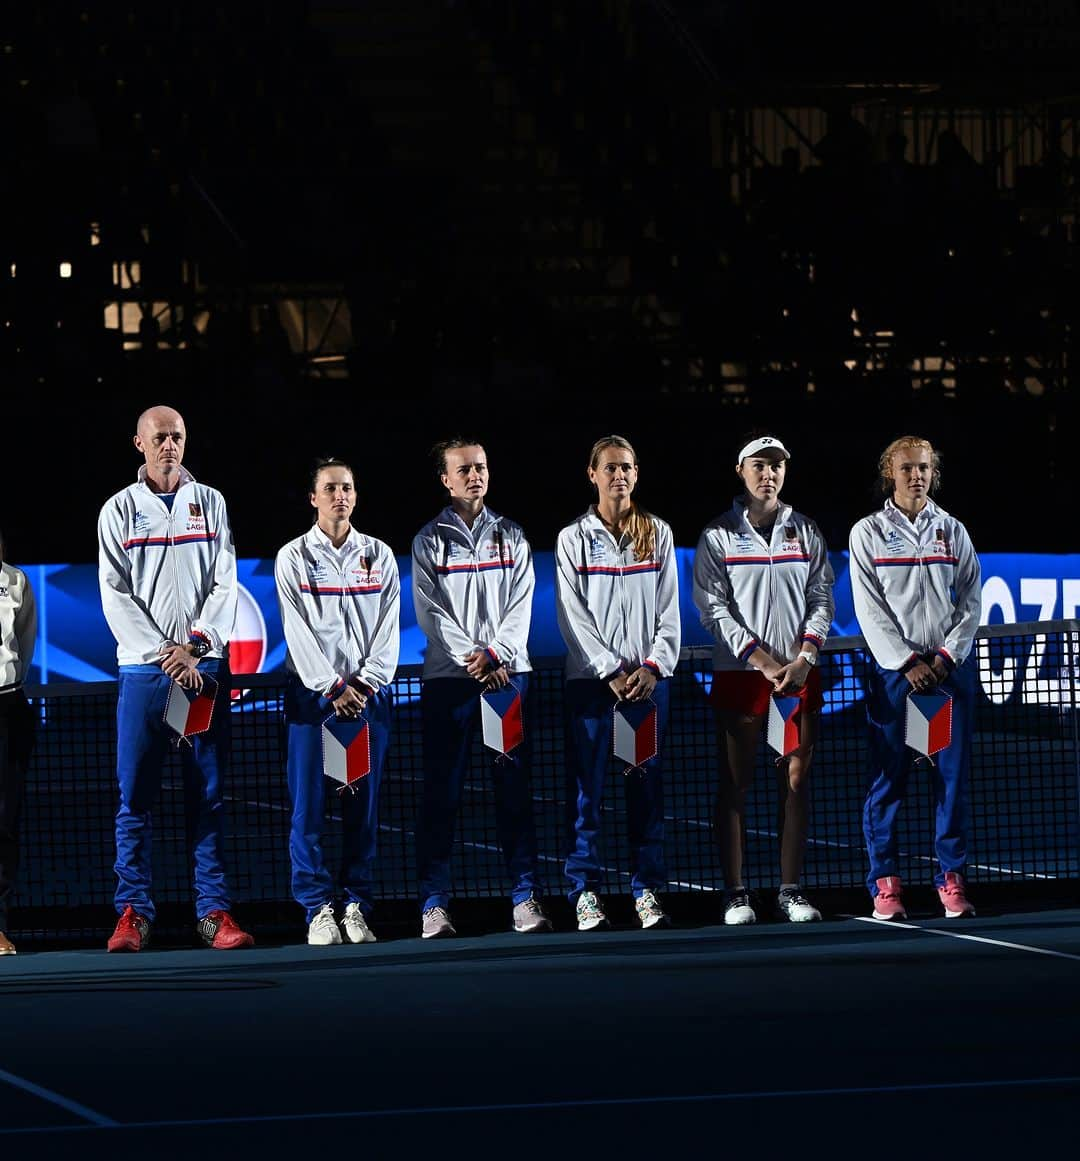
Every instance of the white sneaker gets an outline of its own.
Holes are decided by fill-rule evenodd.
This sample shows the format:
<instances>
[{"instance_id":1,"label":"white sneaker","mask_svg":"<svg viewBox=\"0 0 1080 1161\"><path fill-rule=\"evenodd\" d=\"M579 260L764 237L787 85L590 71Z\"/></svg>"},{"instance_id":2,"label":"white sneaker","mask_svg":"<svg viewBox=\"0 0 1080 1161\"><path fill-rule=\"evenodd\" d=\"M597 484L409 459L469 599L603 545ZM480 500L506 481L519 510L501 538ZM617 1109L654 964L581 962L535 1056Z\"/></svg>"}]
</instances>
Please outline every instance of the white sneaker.
<instances>
[{"instance_id":1,"label":"white sneaker","mask_svg":"<svg viewBox=\"0 0 1080 1161\"><path fill-rule=\"evenodd\" d=\"M453 925L449 912L441 907L433 907L424 911L422 915L422 939L453 937L457 934Z\"/></svg>"},{"instance_id":2,"label":"white sneaker","mask_svg":"<svg viewBox=\"0 0 1080 1161\"><path fill-rule=\"evenodd\" d=\"M749 893L745 890L729 895L724 912L724 924L729 925L747 925L756 923L756 915L751 904Z\"/></svg>"},{"instance_id":3,"label":"white sneaker","mask_svg":"<svg viewBox=\"0 0 1080 1161\"><path fill-rule=\"evenodd\" d=\"M346 941L353 944L370 943L376 942L376 937L368 925L365 917L358 903L352 902L346 906L343 918L340 924L341 933Z\"/></svg>"},{"instance_id":4,"label":"white sneaker","mask_svg":"<svg viewBox=\"0 0 1080 1161\"><path fill-rule=\"evenodd\" d=\"M790 921L796 923L821 921L822 917L820 911L811 905L807 899L797 891L788 890L780 893L778 897L778 906L780 913Z\"/></svg>"},{"instance_id":5,"label":"white sneaker","mask_svg":"<svg viewBox=\"0 0 1080 1161\"><path fill-rule=\"evenodd\" d=\"M576 915L579 931L587 931L599 929L607 929L609 924L596 894L590 891L582 891L578 897L576 904Z\"/></svg>"},{"instance_id":6,"label":"white sneaker","mask_svg":"<svg viewBox=\"0 0 1080 1161\"><path fill-rule=\"evenodd\" d=\"M519 933L550 932L553 928L551 921L544 912L538 901L531 897L513 906L513 929Z\"/></svg>"},{"instance_id":7,"label":"white sneaker","mask_svg":"<svg viewBox=\"0 0 1080 1161\"><path fill-rule=\"evenodd\" d=\"M307 940L308 944L314 946L327 946L341 944L342 940L341 934L334 916L332 904L326 903L313 918L309 924Z\"/></svg>"},{"instance_id":8,"label":"white sneaker","mask_svg":"<svg viewBox=\"0 0 1080 1161\"><path fill-rule=\"evenodd\" d=\"M635 909L643 929L650 929L658 926L665 927L670 926L670 919L664 912L658 899L652 891L645 890L641 896L635 900Z\"/></svg>"}]
</instances>

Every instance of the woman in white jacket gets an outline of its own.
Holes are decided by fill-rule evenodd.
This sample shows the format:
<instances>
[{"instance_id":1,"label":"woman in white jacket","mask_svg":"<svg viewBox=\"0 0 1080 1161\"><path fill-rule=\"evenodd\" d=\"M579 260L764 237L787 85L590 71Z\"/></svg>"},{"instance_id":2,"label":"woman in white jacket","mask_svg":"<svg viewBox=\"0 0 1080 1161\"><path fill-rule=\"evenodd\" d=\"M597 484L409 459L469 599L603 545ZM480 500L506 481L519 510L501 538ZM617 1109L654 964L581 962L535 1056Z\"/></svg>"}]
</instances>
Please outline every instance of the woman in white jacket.
<instances>
[{"instance_id":1,"label":"woman in white jacket","mask_svg":"<svg viewBox=\"0 0 1080 1161\"><path fill-rule=\"evenodd\" d=\"M906 435L890 443L879 458L879 483L886 497L884 507L858 521L850 532L850 571L854 608L870 656L866 699L870 768L862 821L869 862L866 879L876 920L906 919L896 831L898 815L905 797L914 752L905 743L906 706L909 696L941 689L951 697L951 741L931 761L936 798L934 883L946 918L962 919L975 914L966 892L968 824L967 787L977 689L976 663L971 657L981 611L981 567L966 527L931 498L940 484L940 455L927 439Z\"/></svg>"},{"instance_id":2,"label":"woman in white jacket","mask_svg":"<svg viewBox=\"0 0 1080 1161\"><path fill-rule=\"evenodd\" d=\"M743 876L746 797L752 782L759 739L773 694L798 698L799 745L778 767L781 791L779 913L792 922L820 921L821 913L808 902L800 887L809 820L808 780L822 699L818 652L829 631L834 610L833 577L823 537L815 523L780 500L790 453L778 437L757 434L746 437L737 455L736 470L744 488L730 510L707 525L699 539L694 562L694 600L704 626L715 639L711 699L717 719L720 766L716 814L716 830L726 891L724 922L729 925L753 924L757 918Z\"/></svg>"},{"instance_id":3,"label":"woman in white jacket","mask_svg":"<svg viewBox=\"0 0 1080 1161\"><path fill-rule=\"evenodd\" d=\"M288 736L287 778L293 808L290 837L293 896L305 912L309 945L375 942L368 920L373 909L372 870L376 847L380 782L390 734L392 681L398 664L400 586L396 558L387 544L352 528L350 518L356 502L354 476L347 463L329 458L316 466L309 496L317 518L309 531L280 548L275 563L275 580L287 649L288 680L285 707ZM349 785L342 795L343 847L339 879L344 906L339 918L335 913L334 886L323 856L321 837L325 819L322 723L331 715L347 721L365 718L369 733L369 772Z\"/></svg>"},{"instance_id":4,"label":"woman in white jacket","mask_svg":"<svg viewBox=\"0 0 1080 1161\"><path fill-rule=\"evenodd\" d=\"M637 916L644 929L668 925L657 894L666 884L663 851L663 795L662 756L669 711L669 681L678 662L681 640L677 569L671 527L631 500L638 478L638 460L628 440L611 434L592 447L586 474L596 490L596 503L559 533L556 556L557 618L568 652L566 667L566 752L573 819L573 845L564 867L580 930L587 931L609 926L597 893L602 874L599 845L602 800L613 749L613 708L618 701L641 702L651 699L656 705L657 755L626 774L628 835L633 861L631 885Z\"/></svg>"}]
</instances>

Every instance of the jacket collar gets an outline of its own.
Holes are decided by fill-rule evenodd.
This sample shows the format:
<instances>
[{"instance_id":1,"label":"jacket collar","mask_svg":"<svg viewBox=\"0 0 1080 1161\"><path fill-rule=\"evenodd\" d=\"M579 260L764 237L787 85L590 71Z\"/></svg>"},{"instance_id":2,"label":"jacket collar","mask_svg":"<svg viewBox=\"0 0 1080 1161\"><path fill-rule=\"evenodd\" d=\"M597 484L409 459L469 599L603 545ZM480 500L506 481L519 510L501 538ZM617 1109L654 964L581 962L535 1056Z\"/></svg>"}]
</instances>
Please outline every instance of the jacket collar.
<instances>
[{"instance_id":1,"label":"jacket collar","mask_svg":"<svg viewBox=\"0 0 1080 1161\"><path fill-rule=\"evenodd\" d=\"M368 547L370 540L351 525L346 539L339 548L335 548L330 539L316 522L312 524L305 538L310 546L338 555Z\"/></svg>"},{"instance_id":2,"label":"jacket collar","mask_svg":"<svg viewBox=\"0 0 1080 1161\"><path fill-rule=\"evenodd\" d=\"M442 527L448 527L461 536L467 538L470 543L474 543L483 532L501 521L500 517L485 505L480 511L471 529L465 523L456 512L451 505L446 505L437 518L437 524Z\"/></svg>"},{"instance_id":3,"label":"jacket collar","mask_svg":"<svg viewBox=\"0 0 1080 1161\"><path fill-rule=\"evenodd\" d=\"M194 477L183 465L179 465L179 481L177 487L177 492L182 487L188 484L196 482ZM137 482L143 484L149 489L149 485L147 481L147 466L144 464L139 467L137 478Z\"/></svg>"},{"instance_id":4,"label":"jacket collar","mask_svg":"<svg viewBox=\"0 0 1080 1161\"><path fill-rule=\"evenodd\" d=\"M732 511L738 521L756 533L757 531L750 522L748 518L748 506L744 496L737 496L733 502ZM789 522L793 509L791 505L779 500L774 524L785 524Z\"/></svg>"}]
</instances>

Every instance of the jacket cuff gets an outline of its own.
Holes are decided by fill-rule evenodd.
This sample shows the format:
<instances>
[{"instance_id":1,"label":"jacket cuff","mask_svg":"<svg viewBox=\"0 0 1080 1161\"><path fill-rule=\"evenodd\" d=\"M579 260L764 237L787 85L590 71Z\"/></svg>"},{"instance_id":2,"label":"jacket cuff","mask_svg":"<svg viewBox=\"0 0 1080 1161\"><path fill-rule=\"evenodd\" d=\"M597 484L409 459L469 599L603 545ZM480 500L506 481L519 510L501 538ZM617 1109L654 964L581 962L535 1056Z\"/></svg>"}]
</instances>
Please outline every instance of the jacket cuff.
<instances>
[{"instance_id":1,"label":"jacket cuff","mask_svg":"<svg viewBox=\"0 0 1080 1161\"><path fill-rule=\"evenodd\" d=\"M956 668L957 663L945 649L942 647L935 651L935 655L941 658L945 663L950 673Z\"/></svg>"},{"instance_id":2,"label":"jacket cuff","mask_svg":"<svg viewBox=\"0 0 1080 1161\"><path fill-rule=\"evenodd\" d=\"M743 662L747 662L749 658L760 645L756 639L752 639L750 643L738 654L738 659Z\"/></svg>"}]
</instances>

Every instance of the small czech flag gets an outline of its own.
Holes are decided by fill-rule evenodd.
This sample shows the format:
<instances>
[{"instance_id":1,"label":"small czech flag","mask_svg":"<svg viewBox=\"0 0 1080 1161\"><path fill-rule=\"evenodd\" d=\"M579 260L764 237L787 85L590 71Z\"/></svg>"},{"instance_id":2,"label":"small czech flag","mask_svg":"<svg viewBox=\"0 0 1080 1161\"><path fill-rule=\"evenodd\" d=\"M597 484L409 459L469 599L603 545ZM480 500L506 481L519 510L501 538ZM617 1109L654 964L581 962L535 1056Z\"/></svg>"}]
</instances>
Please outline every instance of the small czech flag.
<instances>
[{"instance_id":1,"label":"small czech flag","mask_svg":"<svg viewBox=\"0 0 1080 1161\"><path fill-rule=\"evenodd\" d=\"M937 689L924 693L911 693L907 698L905 742L919 754L928 758L950 745L952 725L952 696L944 690Z\"/></svg>"},{"instance_id":2,"label":"small czech flag","mask_svg":"<svg viewBox=\"0 0 1080 1161\"><path fill-rule=\"evenodd\" d=\"M781 757L786 757L797 749L800 741L799 732L800 717L799 713L801 702L798 697L784 696L773 694L770 698L767 727L767 743Z\"/></svg>"},{"instance_id":3,"label":"small czech flag","mask_svg":"<svg viewBox=\"0 0 1080 1161\"><path fill-rule=\"evenodd\" d=\"M207 674L202 674L202 688L198 691L184 687L174 680L171 682L166 702L163 719L182 739L208 731L210 726L218 688L217 680Z\"/></svg>"},{"instance_id":4,"label":"small czech flag","mask_svg":"<svg viewBox=\"0 0 1080 1161\"><path fill-rule=\"evenodd\" d=\"M343 790L370 773L370 735L368 721L362 717L355 719L342 719L332 714L323 721L321 733L323 757L323 771L326 776L341 784Z\"/></svg>"},{"instance_id":5,"label":"small czech flag","mask_svg":"<svg viewBox=\"0 0 1080 1161\"><path fill-rule=\"evenodd\" d=\"M519 689L512 682L502 689L485 691L481 695L481 710L483 739L484 745L502 755L507 755L524 741L522 700Z\"/></svg>"},{"instance_id":6,"label":"small czech flag","mask_svg":"<svg viewBox=\"0 0 1080 1161\"><path fill-rule=\"evenodd\" d=\"M629 764L624 774L642 766L658 754L658 718L656 705L650 698L639 702L617 701L613 708L613 748L615 757Z\"/></svg>"}]
</instances>

